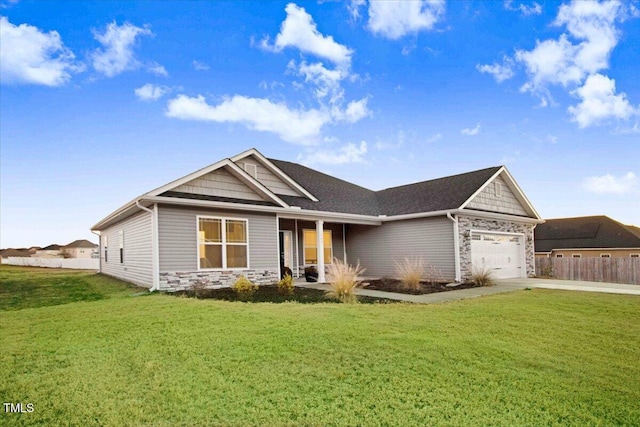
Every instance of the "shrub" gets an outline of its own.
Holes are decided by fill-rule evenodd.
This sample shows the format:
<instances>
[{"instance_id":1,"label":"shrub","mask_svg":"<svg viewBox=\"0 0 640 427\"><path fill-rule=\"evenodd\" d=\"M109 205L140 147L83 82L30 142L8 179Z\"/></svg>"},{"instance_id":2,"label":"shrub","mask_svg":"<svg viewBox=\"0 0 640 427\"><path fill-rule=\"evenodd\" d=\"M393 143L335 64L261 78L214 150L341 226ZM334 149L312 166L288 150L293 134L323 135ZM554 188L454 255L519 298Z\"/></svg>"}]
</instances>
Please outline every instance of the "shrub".
<instances>
[{"instance_id":1,"label":"shrub","mask_svg":"<svg viewBox=\"0 0 640 427\"><path fill-rule=\"evenodd\" d=\"M359 284L358 276L366 270L361 268L359 262L355 267L333 258L333 264L328 266L328 274L330 277L330 284L331 289L325 293L328 297L337 299L344 303L353 303L357 302L357 297L355 294L355 289Z\"/></svg>"},{"instance_id":2,"label":"shrub","mask_svg":"<svg viewBox=\"0 0 640 427\"><path fill-rule=\"evenodd\" d=\"M236 281L232 287L232 288L237 294L241 300L247 300L251 298L258 288L258 286L253 283L244 276L242 274Z\"/></svg>"},{"instance_id":3,"label":"shrub","mask_svg":"<svg viewBox=\"0 0 640 427\"><path fill-rule=\"evenodd\" d=\"M395 262L396 268L396 275L401 279L403 288L417 291L421 289L420 282L425 269L425 263L423 259L419 257L413 258L404 258L402 262Z\"/></svg>"},{"instance_id":4,"label":"shrub","mask_svg":"<svg viewBox=\"0 0 640 427\"><path fill-rule=\"evenodd\" d=\"M287 274L278 282L277 286L278 292L282 295L293 295L294 291L294 280L291 275Z\"/></svg>"},{"instance_id":5,"label":"shrub","mask_svg":"<svg viewBox=\"0 0 640 427\"><path fill-rule=\"evenodd\" d=\"M471 277L471 281L477 286L491 286L495 284L495 279L493 273L493 271L485 267L481 268L475 269L474 270Z\"/></svg>"},{"instance_id":6,"label":"shrub","mask_svg":"<svg viewBox=\"0 0 640 427\"><path fill-rule=\"evenodd\" d=\"M547 265L549 266L542 267L541 270L541 277L547 278L551 278L554 277L553 265Z\"/></svg>"}]
</instances>

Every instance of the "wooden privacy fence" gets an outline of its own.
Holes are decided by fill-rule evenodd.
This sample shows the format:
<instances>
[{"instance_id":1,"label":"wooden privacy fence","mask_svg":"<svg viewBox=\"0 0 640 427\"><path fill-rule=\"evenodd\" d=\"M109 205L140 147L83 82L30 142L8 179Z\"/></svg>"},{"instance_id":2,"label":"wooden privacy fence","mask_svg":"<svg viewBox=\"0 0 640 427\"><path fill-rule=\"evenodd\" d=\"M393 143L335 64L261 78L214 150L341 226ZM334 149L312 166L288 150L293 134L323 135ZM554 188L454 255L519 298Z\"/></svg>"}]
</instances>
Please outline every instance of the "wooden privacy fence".
<instances>
[{"instance_id":1,"label":"wooden privacy fence","mask_svg":"<svg viewBox=\"0 0 640 427\"><path fill-rule=\"evenodd\" d=\"M561 279L616 283L633 284L640 285L640 258L607 258L591 257L573 258L566 257L562 258L536 258L536 275L539 277L552 277Z\"/></svg>"}]
</instances>

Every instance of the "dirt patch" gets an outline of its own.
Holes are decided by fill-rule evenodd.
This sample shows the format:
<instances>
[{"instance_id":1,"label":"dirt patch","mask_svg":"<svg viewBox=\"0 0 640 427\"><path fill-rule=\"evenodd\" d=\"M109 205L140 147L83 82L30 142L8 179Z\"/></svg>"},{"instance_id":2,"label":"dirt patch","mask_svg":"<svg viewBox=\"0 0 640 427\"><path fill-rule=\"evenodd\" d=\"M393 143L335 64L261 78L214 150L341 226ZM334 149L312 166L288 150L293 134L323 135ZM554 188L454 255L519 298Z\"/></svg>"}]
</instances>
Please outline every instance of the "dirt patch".
<instances>
[{"instance_id":1,"label":"dirt patch","mask_svg":"<svg viewBox=\"0 0 640 427\"><path fill-rule=\"evenodd\" d=\"M420 290L405 289L402 285L402 281L394 279L384 278L382 279L368 280L363 283L369 283L363 288L366 289L415 295L419 295L450 291L480 287L472 283L464 283L453 286L447 286L448 283L442 282L443 283L420 282Z\"/></svg>"}]
</instances>

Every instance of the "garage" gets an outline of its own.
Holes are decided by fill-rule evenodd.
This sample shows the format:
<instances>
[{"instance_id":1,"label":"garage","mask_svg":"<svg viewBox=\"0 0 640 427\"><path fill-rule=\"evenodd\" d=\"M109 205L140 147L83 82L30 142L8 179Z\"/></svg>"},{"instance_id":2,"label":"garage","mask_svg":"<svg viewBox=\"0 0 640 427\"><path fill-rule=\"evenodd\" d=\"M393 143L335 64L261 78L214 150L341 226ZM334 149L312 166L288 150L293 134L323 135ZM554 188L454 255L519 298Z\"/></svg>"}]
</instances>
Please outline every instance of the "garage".
<instances>
[{"instance_id":1,"label":"garage","mask_svg":"<svg viewBox=\"0 0 640 427\"><path fill-rule=\"evenodd\" d=\"M495 279L518 278L525 277L523 262L524 258L524 247L521 235L504 234L474 231L471 235L471 246L472 264L474 271L488 269L493 272Z\"/></svg>"}]
</instances>

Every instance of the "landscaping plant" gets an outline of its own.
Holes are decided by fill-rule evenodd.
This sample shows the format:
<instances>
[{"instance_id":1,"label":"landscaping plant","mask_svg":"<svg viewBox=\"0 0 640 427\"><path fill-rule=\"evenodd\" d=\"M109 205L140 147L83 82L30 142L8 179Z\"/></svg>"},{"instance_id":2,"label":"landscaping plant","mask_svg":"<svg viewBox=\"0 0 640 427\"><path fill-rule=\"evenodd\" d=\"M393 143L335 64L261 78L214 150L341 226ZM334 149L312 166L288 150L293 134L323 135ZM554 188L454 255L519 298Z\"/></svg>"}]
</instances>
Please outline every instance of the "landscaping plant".
<instances>
[{"instance_id":1,"label":"landscaping plant","mask_svg":"<svg viewBox=\"0 0 640 427\"><path fill-rule=\"evenodd\" d=\"M491 286L495 284L495 279L492 270L486 267L474 269L471 277L471 281L478 286Z\"/></svg>"},{"instance_id":2,"label":"landscaping plant","mask_svg":"<svg viewBox=\"0 0 640 427\"><path fill-rule=\"evenodd\" d=\"M292 276L288 274L287 274L278 282L277 286L278 292L282 295L293 295L294 291L294 280Z\"/></svg>"},{"instance_id":3,"label":"landscaping plant","mask_svg":"<svg viewBox=\"0 0 640 427\"><path fill-rule=\"evenodd\" d=\"M334 298L344 303L353 303L357 302L357 297L355 294L355 290L361 282L357 278L366 270L362 268L361 269L359 261L356 266L352 266L339 260L334 258L332 264L328 266L328 274L330 277L330 283L331 289L326 294L329 298Z\"/></svg>"},{"instance_id":4,"label":"landscaping plant","mask_svg":"<svg viewBox=\"0 0 640 427\"><path fill-rule=\"evenodd\" d=\"M424 259L420 257L409 258L405 257L402 262L395 262L396 268L396 275L401 279L403 288L417 291L421 289L420 281L424 273L425 267Z\"/></svg>"},{"instance_id":5,"label":"landscaping plant","mask_svg":"<svg viewBox=\"0 0 640 427\"><path fill-rule=\"evenodd\" d=\"M236 292L240 299L245 301L251 299L254 294L258 288L258 286L247 279L244 275L240 275L239 277L232 287L232 289Z\"/></svg>"}]
</instances>

